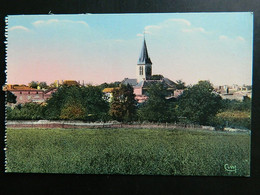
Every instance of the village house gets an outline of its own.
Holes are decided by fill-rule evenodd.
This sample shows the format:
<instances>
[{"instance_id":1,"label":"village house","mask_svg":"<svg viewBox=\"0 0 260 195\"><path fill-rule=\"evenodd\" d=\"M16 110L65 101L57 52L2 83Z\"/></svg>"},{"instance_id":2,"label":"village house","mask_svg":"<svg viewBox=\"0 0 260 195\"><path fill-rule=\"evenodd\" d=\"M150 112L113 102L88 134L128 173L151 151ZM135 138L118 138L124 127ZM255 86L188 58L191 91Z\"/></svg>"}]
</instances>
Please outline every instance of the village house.
<instances>
[{"instance_id":1,"label":"village house","mask_svg":"<svg viewBox=\"0 0 260 195\"><path fill-rule=\"evenodd\" d=\"M57 90L55 89L47 89L49 90L38 89L32 88L28 86L24 85L14 85L8 84L3 87L4 92L5 91L9 91L13 93L16 97L16 104L22 104L32 102L38 103L42 103L44 102L51 97L51 95Z\"/></svg>"},{"instance_id":2,"label":"village house","mask_svg":"<svg viewBox=\"0 0 260 195\"><path fill-rule=\"evenodd\" d=\"M59 82L60 81L55 81L53 86L51 88L47 89L40 89L39 85L37 88L37 89L24 85L12 84L8 84L3 87L3 90L12 92L17 98L16 99L16 105L21 104L33 102L38 103L42 103L47 101L51 97L54 92L56 92L58 87L63 85L72 86L80 86L80 83L74 80L66 80Z\"/></svg>"},{"instance_id":3,"label":"village house","mask_svg":"<svg viewBox=\"0 0 260 195\"><path fill-rule=\"evenodd\" d=\"M111 102L113 97L113 90L118 88L119 87L115 88L106 88L102 90L104 91L102 91L104 94L105 99L109 102Z\"/></svg>"},{"instance_id":4,"label":"village house","mask_svg":"<svg viewBox=\"0 0 260 195\"><path fill-rule=\"evenodd\" d=\"M215 90L222 98L223 99L235 100L242 101L247 98L251 98L251 94L252 90L251 91L251 86L242 86L234 85L230 86L226 85L222 85L224 86L219 86L215 88Z\"/></svg>"}]
</instances>

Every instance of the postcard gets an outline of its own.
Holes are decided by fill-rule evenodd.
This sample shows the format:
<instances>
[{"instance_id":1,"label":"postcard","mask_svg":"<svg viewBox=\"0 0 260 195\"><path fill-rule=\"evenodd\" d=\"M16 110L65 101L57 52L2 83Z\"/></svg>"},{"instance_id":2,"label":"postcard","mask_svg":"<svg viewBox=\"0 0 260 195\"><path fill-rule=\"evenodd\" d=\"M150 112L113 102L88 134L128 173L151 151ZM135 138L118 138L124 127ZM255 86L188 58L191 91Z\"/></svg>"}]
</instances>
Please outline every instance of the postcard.
<instances>
[{"instance_id":1,"label":"postcard","mask_svg":"<svg viewBox=\"0 0 260 195\"><path fill-rule=\"evenodd\" d=\"M252 67L253 49L253 14L249 12L227 12L207 13L110 14L34 15L10 15L6 17L7 82L3 88L6 92L6 141L5 145L6 165L6 173L46 173L147 175L198 176L250 176L251 132Z\"/></svg>"}]
</instances>

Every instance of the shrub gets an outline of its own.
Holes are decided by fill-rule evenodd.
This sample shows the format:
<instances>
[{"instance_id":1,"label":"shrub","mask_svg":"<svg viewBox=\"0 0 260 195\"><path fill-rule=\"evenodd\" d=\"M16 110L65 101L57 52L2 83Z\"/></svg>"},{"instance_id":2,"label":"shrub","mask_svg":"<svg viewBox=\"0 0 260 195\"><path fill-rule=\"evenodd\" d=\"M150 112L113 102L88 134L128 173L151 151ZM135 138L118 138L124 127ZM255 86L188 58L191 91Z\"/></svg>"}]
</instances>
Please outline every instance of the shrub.
<instances>
[{"instance_id":1,"label":"shrub","mask_svg":"<svg viewBox=\"0 0 260 195\"><path fill-rule=\"evenodd\" d=\"M133 87L128 84L129 85L121 85L120 88L117 88L113 90L113 96L112 101L110 105L110 109L109 112L112 118L119 121L123 121L128 122L134 120L136 112L136 105L135 96L133 92Z\"/></svg>"},{"instance_id":2,"label":"shrub","mask_svg":"<svg viewBox=\"0 0 260 195\"><path fill-rule=\"evenodd\" d=\"M109 107L108 103L103 99L103 95L99 87L91 86L83 87L75 86L61 86L53 95L47 102L47 105L45 111L45 115L47 119L83 119L88 121L99 120L100 114L104 114L108 112Z\"/></svg>"},{"instance_id":3,"label":"shrub","mask_svg":"<svg viewBox=\"0 0 260 195\"><path fill-rule=\"evenodd\" d=\"M10 120L32 120L43 119L44 117L43 111L44 107L42 105L35 103L25 103L27 104L17 106L13 109L9 108L7 110L7 119Z\"/></svg>"},{"instance_id":4,"label":"shrub","mask_svg":"<svg viewBox=\"0 0 260 195\"><path fill-rule=\"evenodd\" d=\"M219 113L213 118L211 120L211 125L221 129L221 128L223 129L225 127L237 128L244 129L250 129L251 127L251 123L250 112L244 111L225 111Z\"/></svg>"},{"instance_id":5,"label":"shrub","mask_svg":"<svg viewBox=\"0 0 260 195\"><path fill-rule=\"evenodd\" d=\"M242 101L234 100L226 100L228 99L222 100L222 110L229 110L246 111L250 111L251 109L251 100L248 98L247 98Z\"/></svg>"},{"instance_id":6,"label":"shrub","mask_svg":"<svg viewBox=\"0 0 260 195\"><path fill-rule=\"evenodd\" d=\"M15 105L17 97L17 96L12 93L13 92L7 91L6 95L7 94L6 102L7 101L9 103L14 103Z\"/></svg>"},{"instance_id":7,"label":"shrub","mask_svg":"<svg viewBox=\"0 0 260 195\"><path fill-rule=\"evenodd\" d=\"M64 106L61 111L60 119L71 120L84 119L85 117L86 112L84 108L79 102L78 102L73 101L69 102L65 105Z\"/></svg>"},{"instance_id":8,"label":"shrub","mask_svg":"<svg viewBox=\"0 0 260 195\"><path fill-rule=\"evenodd\" d=\"M141 104L138 110L138 116L139 120L143 121L156 122L174 122L178 119L177 118L175 111L175 103L166 101L166 98L169 94L166 87L161 83L158 83L151 85L147 92L149 98L145 103Z\"/></svg>"}]
</instances>

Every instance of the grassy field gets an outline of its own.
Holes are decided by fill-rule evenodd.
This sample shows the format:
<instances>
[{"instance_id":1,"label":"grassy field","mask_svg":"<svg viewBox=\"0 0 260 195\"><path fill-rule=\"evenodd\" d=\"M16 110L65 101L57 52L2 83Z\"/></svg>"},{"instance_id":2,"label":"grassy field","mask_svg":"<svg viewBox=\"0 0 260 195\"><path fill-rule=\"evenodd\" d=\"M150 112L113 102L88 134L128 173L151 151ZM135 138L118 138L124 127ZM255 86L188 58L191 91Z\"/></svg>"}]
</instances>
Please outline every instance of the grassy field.
<instances>
[{"instance_id":1,"label":"grassy field","mask_svg":"<svg viewBox=\"0 0 260 195\"><path fill-rule=\"evenodd\" d=\"M6 169L7 172L42 173L67 173L90 174L123 174L148 175L152 174L169 175L198 175L219 176L223 175L228 176L249 176L250 172L250 134L246 133L240 133L220 132L200 130L178 130L148 129L60 129L7 129L7 145L6 156L7 160ZM235 167L236 171L230 171L224 170L231 166Z\"/></svg>"}]
</instances>

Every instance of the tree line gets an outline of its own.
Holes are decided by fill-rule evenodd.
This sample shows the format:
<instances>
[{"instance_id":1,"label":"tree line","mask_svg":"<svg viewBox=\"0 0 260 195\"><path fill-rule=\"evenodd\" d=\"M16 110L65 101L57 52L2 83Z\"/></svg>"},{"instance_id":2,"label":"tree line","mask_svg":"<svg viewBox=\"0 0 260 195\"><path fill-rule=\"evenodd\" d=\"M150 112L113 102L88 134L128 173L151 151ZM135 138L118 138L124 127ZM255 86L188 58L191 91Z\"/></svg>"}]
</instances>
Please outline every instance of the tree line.
<instances>
[{"instance_id":1,"label":"tree line","mask_svg":"<svg viewBox=\"0 0 260 195\"><path fill-rule=\"evenodd\" d=\"M133 87L129 85L115 85L103 84L99 86L61 86L52 96L45 104L27 103L23 105L19 105L12 109L7 107L7 119L24 119L73 120L96 121L105 121L116 120L122 122L129 122L138 121L178 123L177 122L216 126L220 128L232 124L235 128L237 126L246 128L250 128L250 118L241 123L241 118L234 120L229 119L224 115L219 113L227 113L250 112L250 100L246 100L242 102L231 100L223 100L214 90L212 84L208 81L200 81L193 86L183 87L185 89L182 94L177 99L173 98L168 98L170 93L164 85L159 82L150 86L147 90L146 95L148 96L148 100L142 103L138 103L135 99L135 95L133 92ZM111 101L108 101L108 97L103 94L102 89L109 86L118 86L113 89ZM183 82L179 81L179 86L184 86ZM227 119L230 122L227 125ZM10 97L13 96L8 92Z\"/></svg>"}]
</instances>

